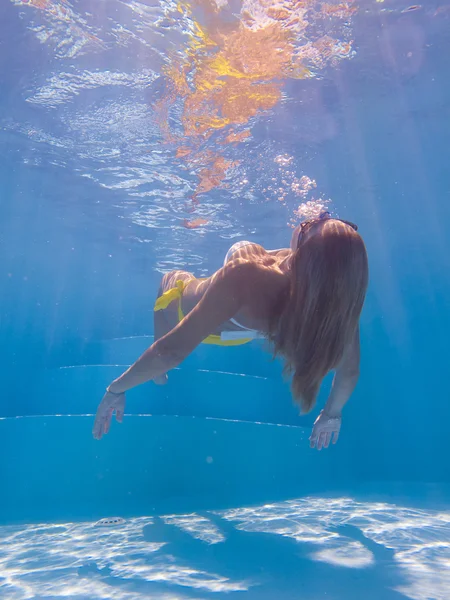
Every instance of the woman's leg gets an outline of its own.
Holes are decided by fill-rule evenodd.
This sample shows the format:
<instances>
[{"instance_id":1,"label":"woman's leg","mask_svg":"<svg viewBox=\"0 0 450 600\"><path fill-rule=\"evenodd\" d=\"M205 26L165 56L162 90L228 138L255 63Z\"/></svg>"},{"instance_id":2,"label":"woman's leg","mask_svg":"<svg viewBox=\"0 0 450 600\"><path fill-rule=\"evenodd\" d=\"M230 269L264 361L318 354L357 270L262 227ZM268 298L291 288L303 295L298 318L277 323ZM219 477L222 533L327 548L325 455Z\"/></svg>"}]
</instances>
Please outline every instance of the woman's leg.
<instances>
[{"instance_id":1,"label":"woman's leg","mask_svg":"<svg viewBox=\"0 0 450 600\"><path fill-rule=\"evenodd\" d=\"M169 327L165 313L165 310L153 311L154 323L154 343L169 332L171 328ZM164 385L167 383L168 377L166 373L161 375L153 380L157 385ZM164 276L158 290L157 299L163 294L163 288Z\"/></svg>"},{"instance_id":2,"label":"woman's leg","mask_svg":"<svg viewBox=\"0 0 450 600\"><path fill-rule=\"evenodd\" d=\"M154 320L154 343L169 332L172 328L176 326L178 319L178 306L175 308L170 306L166 309L153 312ZM191 279L195 277L192 274L184 271L173 271L164 275L160 284L157 297L158 298L167 290L175 287L177 279ZM164 385L167 383L168 377L166 373L152 380L158 385Z\"/></svg>"}]
</instances>

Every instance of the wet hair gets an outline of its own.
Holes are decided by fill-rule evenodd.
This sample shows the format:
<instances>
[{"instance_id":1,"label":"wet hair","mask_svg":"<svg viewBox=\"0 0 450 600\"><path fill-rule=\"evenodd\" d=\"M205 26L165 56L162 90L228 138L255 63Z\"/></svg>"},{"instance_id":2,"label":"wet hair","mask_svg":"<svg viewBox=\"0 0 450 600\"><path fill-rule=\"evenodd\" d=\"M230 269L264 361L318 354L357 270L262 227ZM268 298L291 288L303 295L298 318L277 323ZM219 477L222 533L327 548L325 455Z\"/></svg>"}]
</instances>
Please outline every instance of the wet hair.
<instances>
[{"instance_id":1,"label":"wet hair","mask_svg":"<svg viewBox=\"0 0 450 600\"><path fill-rule=\"evenodd\" d=\"M318 229L307 236L302 236L293 255L290 270L290 284L273 309L269 326L269 339L274 343L274 354L285 357L285 373L292 374L292 394L304 414L314 407L323 378L341 362L345 351L354 338L365 298L368 282L368 262L366 249L363 240L351 225L332 219L328 219L319 225L310 224Z\"/></svg>"}]
</instances>

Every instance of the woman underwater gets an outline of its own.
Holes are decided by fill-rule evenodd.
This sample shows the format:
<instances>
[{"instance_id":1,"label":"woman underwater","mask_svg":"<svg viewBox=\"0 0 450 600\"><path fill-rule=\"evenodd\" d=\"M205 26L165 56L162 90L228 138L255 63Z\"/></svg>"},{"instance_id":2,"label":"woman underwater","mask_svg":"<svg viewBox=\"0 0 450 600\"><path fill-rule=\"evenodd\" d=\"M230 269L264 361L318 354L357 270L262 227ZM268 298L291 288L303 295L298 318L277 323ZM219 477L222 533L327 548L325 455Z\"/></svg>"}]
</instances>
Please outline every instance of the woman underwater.
<instances>
[{"instance_id":1,"label":"woman underwater","mask_svg":"<svg viewBox=\"0 0 450 600\"><path fill-rule=\"evenodd\" d=\"M284 356L286 372L292 373L292 395L305 414L313 408L323 379L331 369L335 371L331 392L325 406L315 422L309 444L320 449L338 441L342 410L352 393L359 377L359 321L368 283L368 261L365 245L354 224L334 218L326 211L317 218L302 223L293 232L290 249L267 251L260 245L249 242L238 242L229 249L223 267L207 279L198 279L187 271L173 271L163 276L154 311L155 341L130 368L110 384L98 408L93 430L94 438L99 439L108 432L114 410L118 423L123 421L126 391L150 380L163 385L167 379L167 372L181 363L201 342L224 345L238 345L262 336L272 342L276 354Z\"/></svg>"}]
</instances>

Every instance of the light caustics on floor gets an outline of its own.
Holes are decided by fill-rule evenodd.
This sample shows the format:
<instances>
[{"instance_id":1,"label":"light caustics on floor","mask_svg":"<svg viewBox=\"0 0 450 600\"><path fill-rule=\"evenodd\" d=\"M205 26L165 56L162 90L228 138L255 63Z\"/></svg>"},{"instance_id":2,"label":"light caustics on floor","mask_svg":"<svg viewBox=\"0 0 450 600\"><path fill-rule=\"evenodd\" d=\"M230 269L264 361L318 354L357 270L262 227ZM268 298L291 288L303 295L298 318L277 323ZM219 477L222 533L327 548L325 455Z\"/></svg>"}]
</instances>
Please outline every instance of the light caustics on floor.
<instances>
[{"instance_id":1,"label":"light caustics on floor","mask_svg":"<svg viewBox=\"0 0 450 600\"><path fill-rule=\"evenodd\" d=\"M279 598L293 598L292 592L302 590L298 597L310 599L326 597L350 600L363 597L368 598L427 600L447 600L450 587L450 513L390 504L358 501L351 498L320 498L314 497L255 507L229 510L224 512L129 519L114 527L98 527L93 523L40 524L0 527L0 596L6 600L19 600L31 598L52 598L137 600L141 598L167 599L225 597L271 598L276 591Z\"/></svg>"}]
</instances>

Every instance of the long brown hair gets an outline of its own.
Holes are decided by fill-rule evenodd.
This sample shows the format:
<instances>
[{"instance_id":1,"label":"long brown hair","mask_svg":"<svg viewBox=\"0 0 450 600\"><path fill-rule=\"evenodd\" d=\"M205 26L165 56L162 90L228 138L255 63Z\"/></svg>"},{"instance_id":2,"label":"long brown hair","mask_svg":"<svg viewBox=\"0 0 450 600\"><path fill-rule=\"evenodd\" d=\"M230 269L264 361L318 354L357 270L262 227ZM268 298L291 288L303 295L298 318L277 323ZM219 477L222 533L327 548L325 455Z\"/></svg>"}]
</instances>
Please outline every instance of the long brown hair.
<instances>
[{"instance_id":1,"label":"long brown hair","mask_svg":"<svg viewBox=\"0 0 450 600\"><path fill-rule=\"evenodd\" d=\"M313 408L323 379L329 371L338 366L348 345L355 334L365 297L368 281L368 264L366 248L361 237L352 227L334 219L326 219L313 234L300 241L293 255L290 270L290 286L275 308L271 318L269 338L274 343L275 355L280 354L286 358L285 373L293 373L292 392L295 400L300 404L303 413L307 413Z\"/></svg>"}]
</instances>

